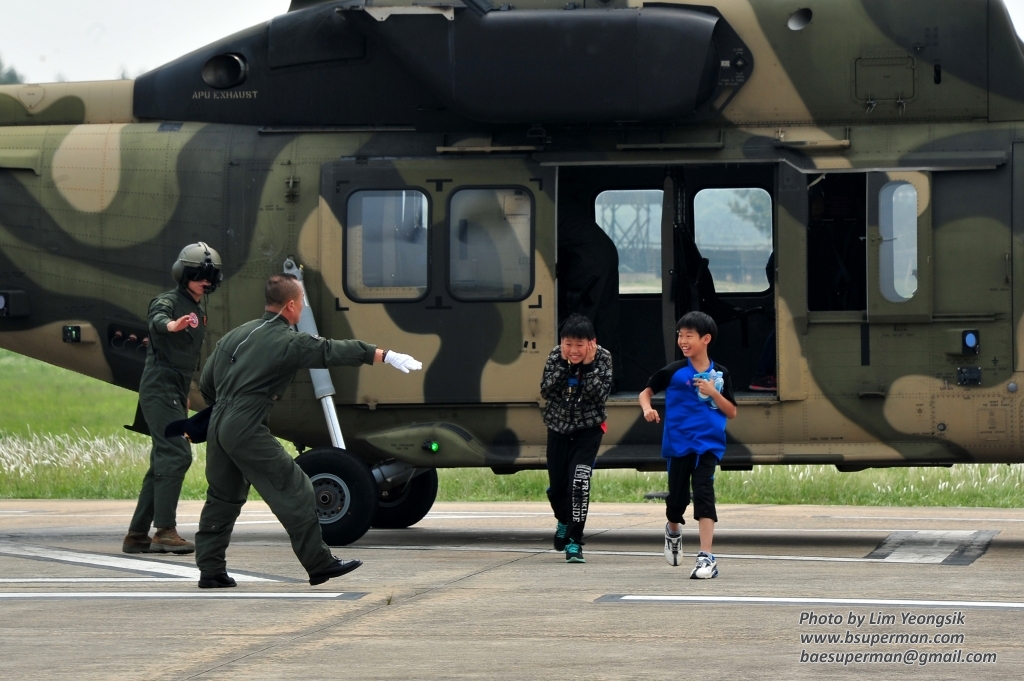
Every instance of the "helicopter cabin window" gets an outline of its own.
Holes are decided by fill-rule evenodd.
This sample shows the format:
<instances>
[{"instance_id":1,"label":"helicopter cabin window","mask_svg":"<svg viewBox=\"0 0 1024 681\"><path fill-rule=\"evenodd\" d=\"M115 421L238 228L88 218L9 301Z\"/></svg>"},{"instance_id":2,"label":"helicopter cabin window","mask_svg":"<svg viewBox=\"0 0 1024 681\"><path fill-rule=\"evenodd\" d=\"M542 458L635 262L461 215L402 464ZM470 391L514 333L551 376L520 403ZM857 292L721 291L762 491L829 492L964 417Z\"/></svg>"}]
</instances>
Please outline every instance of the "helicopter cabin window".
<instances>
[{"instance_id":1,"label":"helicopter cabin window","mask_svg":"<svg viewBox=\"0 0 1024 681\"><path fill-rule=\"evenodd\" d=\"M879 227L881 239L879 247L879 283L882 296L890 302L904 302L912 298L918 287L917 221L918 215L917 190L908 182L889 182L881 188L879 198Z\"/></svg>"},{"instance_id":2,"label":"helicopter cabin window","mask_svg":"<svg viewBox=\"0 0 1024 681\"><path fill-rule=\"evenodd\" d=\"M865 195L867 191L866 173L828 173L808 180L807 279L808 310L813 311L862 311L867 309L867 263L866 240L867 218Z\"/></svg>"},{"instance_id":3,"label":"helicopter cabin window","mask_svg":"<svg viewBox=\"0 0 1024 681\"><path fill-rule=\"evenodd\" d=\"M766 272L766 264L773 251L772 238L772 200L767 191L759 188L709 188L698 191L693 200L693 219L695 243L707 262L717 293L762 292L768 290L769 284Z\"/></svg>"},{"instance_id":4,"label":"helicopter cabin window","mask_svg":"<svg viewBox=\"0 0 1024 681\"><path fill-rule=\"evenodd\" d=\"M503 188L469 188L455 191L450 199L449 216L449 290L454 299L466 301L519 301L530 295L533 285L533 198L529 191L521 187Z\"/></svg>"},{"instance_id":5,"label":"helicopter cabin window","mask_svg":"<svg viewBox=\"0 0 1024 681\"><path fill-rule=\"evenodd\" d=\"M662 288L661 259L661 227L663 190L609 190L600 193L595 200L595 221L615 245L618 255L619 290L620 294L636 294L661 293Z\"/></svg>"},{"instance_id":6,"label":"helicopter cabin window","mask_svg":"<svg viewBox=\"0 0 1024 681\"><path fill-rule=\"evenodd\" d=\"M425 194L417 189L399 190L371 190L354 192L349 198L347 208L347 222L345 230L346 292L352 300L363 302L377 302L385 300L418 300L426 295L428 279L428 243L427 234L429 204Z\"/></svg>"}]
</instances>

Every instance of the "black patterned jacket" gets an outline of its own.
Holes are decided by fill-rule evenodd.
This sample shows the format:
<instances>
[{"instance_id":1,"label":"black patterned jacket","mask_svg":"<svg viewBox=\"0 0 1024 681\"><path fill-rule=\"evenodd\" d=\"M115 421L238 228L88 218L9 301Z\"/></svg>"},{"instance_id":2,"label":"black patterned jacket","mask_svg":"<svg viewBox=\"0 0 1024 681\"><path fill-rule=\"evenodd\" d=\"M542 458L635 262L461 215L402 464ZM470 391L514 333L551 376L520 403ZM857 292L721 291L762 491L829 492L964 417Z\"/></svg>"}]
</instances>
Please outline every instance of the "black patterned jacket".
<instances>
[{"instance_id":1,"label":"black patterned jacket","mask_svg":"<svg viewBox=\"0 0 1024 681\"><path fill-rule=\"evenodd\" d=\"M608 351L598 345L594 363L587 365L571 365L561 357L560 346L556 346L550 353L546 363L541 384L541 395L547 402L543 416L546 426L555 432L566 434L586 428L598 426L606 420L605 403L612 388L612 358ZM576 379L575 385L570 379Z\"/></svg>"}]
</instances>

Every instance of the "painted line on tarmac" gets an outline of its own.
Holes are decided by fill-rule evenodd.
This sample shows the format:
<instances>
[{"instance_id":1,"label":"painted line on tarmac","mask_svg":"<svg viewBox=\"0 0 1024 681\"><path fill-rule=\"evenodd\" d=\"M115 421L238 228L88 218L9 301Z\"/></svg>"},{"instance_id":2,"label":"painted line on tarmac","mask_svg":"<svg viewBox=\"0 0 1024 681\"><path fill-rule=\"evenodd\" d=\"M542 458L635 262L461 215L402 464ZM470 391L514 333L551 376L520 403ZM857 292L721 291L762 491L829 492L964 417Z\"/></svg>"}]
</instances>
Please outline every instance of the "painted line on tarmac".
<instances>
[{"instance_id":1,"label":"painted line on tarmac","mask_svg":"<svg viewBox=\"0 0 1024 681\"><path fill-rule=\"evenodd\" d=\"M933 528L910 529L906 528L796 528L784 527L754 528L732 527L719 527L716 523L715 534L730 532L741 533L804 533L815 534L850 533L855 534L907 532L934 531ZM646 532L663 535L663 528L653 527L649 528L614 528L610 531ZM684 535L689 534L696 536L699 532L697 527L683 526L682 531Z\"/></svg>"},{"instance_id":2,"label":"painted line on tarmac","mask_svg":"<svg viewBox=\"0 0 1024 681\"><path fill-rule=\"evenodd\" d=\"M529 548L449 546L407 545L400 546L378 545L353 545L352 550L356 551L360 549L381 550L438 551L501 553L554 554L562 555L562 552L551 549ZM734 554L715 553L716 558L723 558L753 560L792 561L872 563L892 563L886 559L868 558L784 555ZM587 550L586 555L649 557L664 558L664 552L595 550ZM683 553L684 556L696 557L697 553Z\"/></svg>"},{"instance_id":3,"label":"painted line on tarmac","mask_svg":"<svg viewBox=\"0 0 1024 681\"><path fill-rule=\"evenodd\" d=\"M538 517L551 517L551 512L506 512L508 513L496 512L432 512L420 520L451 520L474 519L498 519L515 518ZM590 513L588 517L605 516L625 516L625 513Z\"/></svg>"},{"instance_id":4,"label":"painted line on tarmac","mask_svg":"<svg viewBox=\"0 0 1024 681\"><path fill-rule=\"evenodd\" d=\"M365 596L369 592L313 592L309 593L273 592L243 592L223 593L219 589L215 592L0 592L0 600L5 599L226 599L241 600L254 599L277 600L357 600Z\"/></svg>"},{"instance_id":5,"label":"painted line on tarmac","mask_svg":"<svg viewBox=\"0 0 1024 681\"><path fill-rule=\"evenodd\" d=\"M134 514L125 514L91 513L87 512L79 513L52 513L44 511L16 510L0 510L0 516L9 514L21 517L47 517L58 518L62 517L85 518L113 517L124 518L133 518ZM272 515L272 512L252 512L243 515L242 517L251 516ZM198 517L198 514L180 514L179 512L178 517Z\"/></svg>"},{"instance_id":6,"label":"painted line on tarmac","mask_svg":"<svg viewBox=\"0 0 1024 681\"><path fill-rule=\"evenodd\" d=\"M235 521L234 526L245 525L273 524L280 525L279 520L273 519L275 520L247 521ZM194 526L198 527L199 523L197 522L192 522L188 523L177 523L177 527L190 526Z\"/></svg>"},{"instance_id":7,"label":"painted line on tarmac","mask_svg":"<svg viewBox=\"0 0 1024 681\"><path fill-rule=\"evenodd\" d=\"M126 577L124 578L0 578L0 584L29 583L106 583L173 582L194 583L195 579L172 577L154 577L132 578Z\"/></svg>"},{"instance_id":8,"label":"painted line on tarmac","mask_svg":"<svg viewBox=\"0 0 1024 681\"><path fill-rule=\"evenodd\" d=\"M881 520L904 520L927 521L986 522L1005 522L1024 523L1024 518L988 518L966 517L929 517L907 516L849 516L827 515L810 516L815 519L832 519Z\"/></svg>"},{"instance_id":9,"label":"painted line on tarmac","mask_svg":"<svg viewBox=\"0 0 1024 681\"><path fill-rule=\"evenodd\" d=\"M77 552L66 550L24 545L0 540L0 555L82 565L93 567L124 570L199 580L199 570L195 567L157 561ZM235 574L236 581L251 582L270 582L281 581L271 578L240 574Z\"/></svg>"},{"instance_id":10,"label":"painted line on tarmac","mask_svg":"<svg viewBox=\"0 0 1024 681\"><path fill-rule=\"evenodd\" d=\"M764 597L752 596L699 596L665 595L607 594L593 601L600 603L644 603L689 604L693 603L710 604L744 604L790 606L817 605L894 607L974 608L1024 610L1024 602L1000 601L957 601L902 599L837 598Z\"/></svg>"}]
</instances>

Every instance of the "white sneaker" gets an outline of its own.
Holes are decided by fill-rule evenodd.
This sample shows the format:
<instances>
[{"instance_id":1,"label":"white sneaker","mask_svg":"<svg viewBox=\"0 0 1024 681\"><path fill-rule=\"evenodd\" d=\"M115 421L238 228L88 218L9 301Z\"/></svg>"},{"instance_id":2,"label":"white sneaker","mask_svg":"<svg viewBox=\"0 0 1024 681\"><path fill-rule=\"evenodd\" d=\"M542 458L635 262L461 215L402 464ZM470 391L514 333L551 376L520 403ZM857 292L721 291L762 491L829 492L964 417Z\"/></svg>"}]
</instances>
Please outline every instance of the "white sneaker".
<instances>
[{"instance_id":1,"label":"white sneaker","mask_svg":"<svg viewBox=\"0 0 1024 681\"><path fill-rule=\"evenodd\" d=\"M704 551L699 552L696 560L696 564L690 575L690 579L710 579L718 576L717 564L713 554L709 554Z\"/></svg>"},{"instance_id":2,"label":"white sneaker","mask_svg":"<svg viewBox=\"0 0 1024 681\"><path fill-rule=\"evenodd\" d=\"M667 563L672 566L680 566L682 556L681 543L681 534L674 535L670 534L667 523L666 522L665 533L664 555Z\"/></svg>"}]
</instances>

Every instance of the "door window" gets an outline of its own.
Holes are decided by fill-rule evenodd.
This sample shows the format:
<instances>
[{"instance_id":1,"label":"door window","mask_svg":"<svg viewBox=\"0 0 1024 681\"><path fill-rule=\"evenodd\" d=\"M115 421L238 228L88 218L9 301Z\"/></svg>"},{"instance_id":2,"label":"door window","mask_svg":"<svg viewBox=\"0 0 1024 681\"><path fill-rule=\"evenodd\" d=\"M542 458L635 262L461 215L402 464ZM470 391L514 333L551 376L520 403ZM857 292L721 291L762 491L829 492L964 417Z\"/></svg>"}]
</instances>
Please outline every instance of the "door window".
<instances>
[{"instance_id":1,"label":"door window","mask_svg":"<svg viewBox=\"0 0 1024 681\"><path fill-rule=\"evenodd\" d=\"M622 294L643 293L662 293L661 254L661 227L663 190L609 190L600 193L595 200L595 221L613 242L618 252L619 290Z\"/></svg>"},{"instance_id":2,"label":"door window","mask_svg":"<svg viewBox=\"0 0 1024 681\"><path fill-rule=\"evenodd\" d=\"M533 197L524 187L459 189L451 195L449 211L449 291L455 299L468 301L519 301L530 295L533 285Z\"/></svg>"},{"instance_id":3,"label":"door window","mask_svg":"<svg viewBox=\"0 0 1024 681\"><path fill-rule=\"evenodd\" d=\"M761 292L770 288L765 268L772 251L772 201L767 191L757 188L710 188L699 191L694 198L694 231L696 244L703 257L709 260L708 267L718 293L747 292Z\"/></svg>"},{"instance_id":4,"label":"door window","mask_svg":"<svg viewBox=\"0 0 1024 681\"><path fill-rule=\"evenodd\" d=\"M349 197L345 232L346 290L351 300L379 302L383 300L417 300L426 296L428 280L428 199L423 192L411 189L356 191Z\"/></svg>"},{"instance_id":5,"label":"door window","mask_svg":"<svg viewBox=\"0 0 1024 681\"><path fill-rule=\"evenodd\" d=\"M879 285L883 297L890 302L904 302L913 298L918 286L917 220L918 214L917 192L914 186L906 181L888 182L881 188L879 198L879 228L881 239L879 249Z\"/></svg>"}]
</instances>

